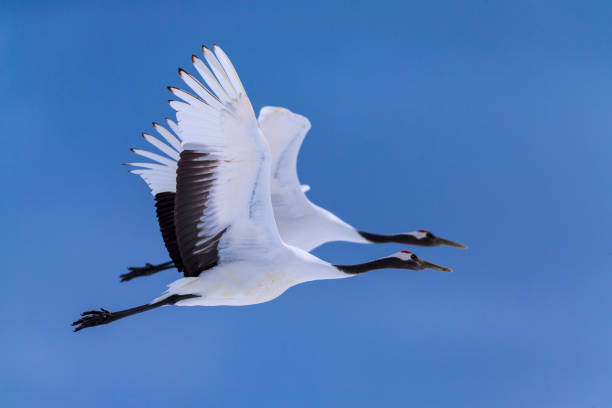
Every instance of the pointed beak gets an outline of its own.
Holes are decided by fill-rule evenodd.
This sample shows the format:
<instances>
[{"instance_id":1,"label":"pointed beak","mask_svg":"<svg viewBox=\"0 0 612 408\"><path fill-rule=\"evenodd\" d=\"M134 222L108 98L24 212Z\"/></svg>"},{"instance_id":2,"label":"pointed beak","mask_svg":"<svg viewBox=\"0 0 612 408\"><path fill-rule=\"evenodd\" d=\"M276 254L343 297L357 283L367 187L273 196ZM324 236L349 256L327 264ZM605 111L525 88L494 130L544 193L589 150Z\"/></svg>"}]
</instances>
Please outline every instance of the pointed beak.
<instances>
[{"instance_id":1,"label":"pointed beak","mask_svg":"<svg viewBox=\"0 0 612 408\"><path fill-rule=\"evenodd\" d=\"M452 272L452 269L434 264L419 258L419 262L423 268L424 269L432 269L441 271L446 272Z\"/></svg>"},{"instance_id":2,"label":"pointed beak","mask_svg":"<svg viewBox=\"0 0 612 408\"><path fill-rule=\"evenodd\" d=\"M445 245L458 248L467 249L467 246L463 245L464 244L457 243L452 241L437 237L436 239L436 243L439 245Z\"/></svg>"}]
</instances>

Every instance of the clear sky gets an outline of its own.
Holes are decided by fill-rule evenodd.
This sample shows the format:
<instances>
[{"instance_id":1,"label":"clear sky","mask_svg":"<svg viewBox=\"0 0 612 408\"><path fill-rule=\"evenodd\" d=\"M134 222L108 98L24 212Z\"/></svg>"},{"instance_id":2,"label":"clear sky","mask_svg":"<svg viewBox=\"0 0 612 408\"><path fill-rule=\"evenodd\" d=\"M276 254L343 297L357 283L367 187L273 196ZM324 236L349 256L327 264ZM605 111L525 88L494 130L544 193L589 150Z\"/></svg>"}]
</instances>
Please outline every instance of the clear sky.
<instances>
[{"instance_id":1,"label":"clear sky","mask_svg":"<svg viewBox=\"0 0 612 408\"><path fill-rule=\"evenodd\" d=\"M612 402L612 217L612 27L610 2L355 2L225 2L58 3L5 1L0 8L0 132L1 136L2 294L0 301L0 401L3 406L150 406L285 406L544 407L608 407ZM174 270L122 284L117 277L127 266L167 260L147 187L119 163L135 160L128 148L146 146L139 133L152 130L151 122L172 115L165 85L181 85L175 69L190 66L190 57L203 44L219 43L232 58L256 110L265 105L280 105L307 116L313 124L299 157L300 181L313 187L308 197L364 230L392 233L423 228L471 247L466 251L450 248L414 248L418 256L455 269L454 273L384 270L345 280L313 282L296 287L270 303L242 308L165 308L75 334L69 325L81 311L101 306L114 310L147 303L179 276ZM316 250L318 257L339 263L354 263L390 254L405 247L333 243Z\"/></svg>"}]
</instances>

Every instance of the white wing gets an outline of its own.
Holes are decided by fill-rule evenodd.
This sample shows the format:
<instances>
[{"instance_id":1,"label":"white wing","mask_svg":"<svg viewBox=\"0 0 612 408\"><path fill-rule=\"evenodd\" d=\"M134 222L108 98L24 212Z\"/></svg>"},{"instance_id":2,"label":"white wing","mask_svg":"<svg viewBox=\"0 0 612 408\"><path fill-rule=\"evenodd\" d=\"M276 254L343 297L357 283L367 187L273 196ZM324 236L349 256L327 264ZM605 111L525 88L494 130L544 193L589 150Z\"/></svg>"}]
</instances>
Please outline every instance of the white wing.
<instances>
[{"instance_id":1,"label":"white wing","mask_svg":"<svg viewBox=\"0 0 612 408\"><path fill-rule=\"evenodd\" d=\"M297 173L297 157L304 138L311 127L309 120L305 117L294 113L284 108L276 107L263 107L260 112L258 120L261 129L269 144L272 156L271 175L271 185L272 201L277 222L281 223L288 217L294 218L299 217L310 210L311 205L304 193L309 190L310 186L302 186L299 181Z\"/></svg>"},{"instance_id":2,"label":"white wing","mask_svg":"<svg viewBox=\"0 0 612 408\"><path fill-rule=\"evenodd\" d=\"M271 189L274 214L279 231L283 241L288 244L309 251L326 242L338 240L344 240L363 243L363 239L354 228L330 212L310 202L304 193L311 188L305 185L300 185L297 173L297 159L300 147L310 127L308 119L283 108L273 107L263 107L258 118L259 125L269 144L272 155L272 167Z\"/></svg>"},{"instance_id":3,"label":"white wing","mask_svg":"<svg viewBox=\"0 0 612 408\"><path fill-rule=\"evenodd\" d=\"M178 245L185 270L185 276L195 276L219 262L271 257L274 249L282 246L274 219L270 197L270 152L257 124L250 102L231 62L219 47L214 47L215 54L203 46L203 53L210 69L197 57L192 57L193 64L212 92L185 71L179 70L180 76L197 96L176 88L170 88L171 92L185 102L171 101L170 105L176 110L183 150L180 155L176 176L175 225Z\"/></svg>"}]
</instances>

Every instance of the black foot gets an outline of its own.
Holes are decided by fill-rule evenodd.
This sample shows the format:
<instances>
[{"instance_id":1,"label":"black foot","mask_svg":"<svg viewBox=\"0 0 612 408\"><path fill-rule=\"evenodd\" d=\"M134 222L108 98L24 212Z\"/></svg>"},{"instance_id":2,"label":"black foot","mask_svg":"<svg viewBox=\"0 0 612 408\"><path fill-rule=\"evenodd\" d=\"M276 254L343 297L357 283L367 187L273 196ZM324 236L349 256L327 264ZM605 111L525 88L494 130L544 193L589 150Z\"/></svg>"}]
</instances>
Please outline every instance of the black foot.
<instances>
[{"instance_id":1,"label":"black foot","mask_svg":"<svg viewBox=\"0 0 612 408\"><path fill-rule=\"evenodd\" d=\"M101 307L100 311L94 310L81 313L82 318L72 323L72 326L77 326L74 330L75 333L85 328L90 327L107 324L117 319L112 313L105 309Z\"/></svg>"},{"instance_id":2,"label":"black foot","mask_svg":"<svg viewBox=\"0 0 612 408\"><path fill-rule=\"evenodd\" d=\"M94 310L81 313L82 318L72 323L72 326L78 326L73 330L76 332L88 327L90 327L107 324L131 315L141 313L145 311L150 310L166 305L172 305L179 301L196 297L200 295L190 294L181 295L175 294L156 302L142 305L128 309L112 312L102 308L98 311Z\"/></svg>"},{"instance_id":3,"label":"black foot","mask_svg":"<svg viewBox=\"0 0 612 408\"><path fill-rule=\"evenodd\" d=\"M158 272L174 267L172 260L161 264L155 265L148 263L143 267L127 267L130 272L120 275L121 282L125 282L137 277L143 276L147 276L152 275Z\"/></svg>"}]
</instances>

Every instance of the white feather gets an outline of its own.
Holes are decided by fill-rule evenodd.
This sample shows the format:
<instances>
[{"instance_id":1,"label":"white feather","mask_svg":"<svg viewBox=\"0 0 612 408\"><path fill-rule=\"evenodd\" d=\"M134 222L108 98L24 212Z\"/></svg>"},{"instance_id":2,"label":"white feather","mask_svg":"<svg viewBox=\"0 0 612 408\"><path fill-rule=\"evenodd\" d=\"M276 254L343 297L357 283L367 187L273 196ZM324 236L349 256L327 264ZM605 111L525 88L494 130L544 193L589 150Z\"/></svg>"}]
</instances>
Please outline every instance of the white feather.
<instances>
[{"instance_id":1,"label":"white feather","mask_svg":"<svg viewBox=\"0 0 612 408\"><path fill-rule=\"evenodd\" d=\"M145 140L175 160L178 161L180 157L178 153L174 150L154 137L150 135L143 133L142 135Z\"/></svg>"},{"instance_id":2,"label":"white feather","mask_svg":"<svg viewBox=\"0 0 612 408\"><path fill-rule=\"evenodd\" d=\"M182 147L178 138L176 137L169 131L162 126L156 123L152 123L155 129L164 139L170 143L175 150L179 152L182 151ZM175 133L178 131L173 127L176 126L171 120L167 119L168 124Z\"/></svg>"}]
</instances>

